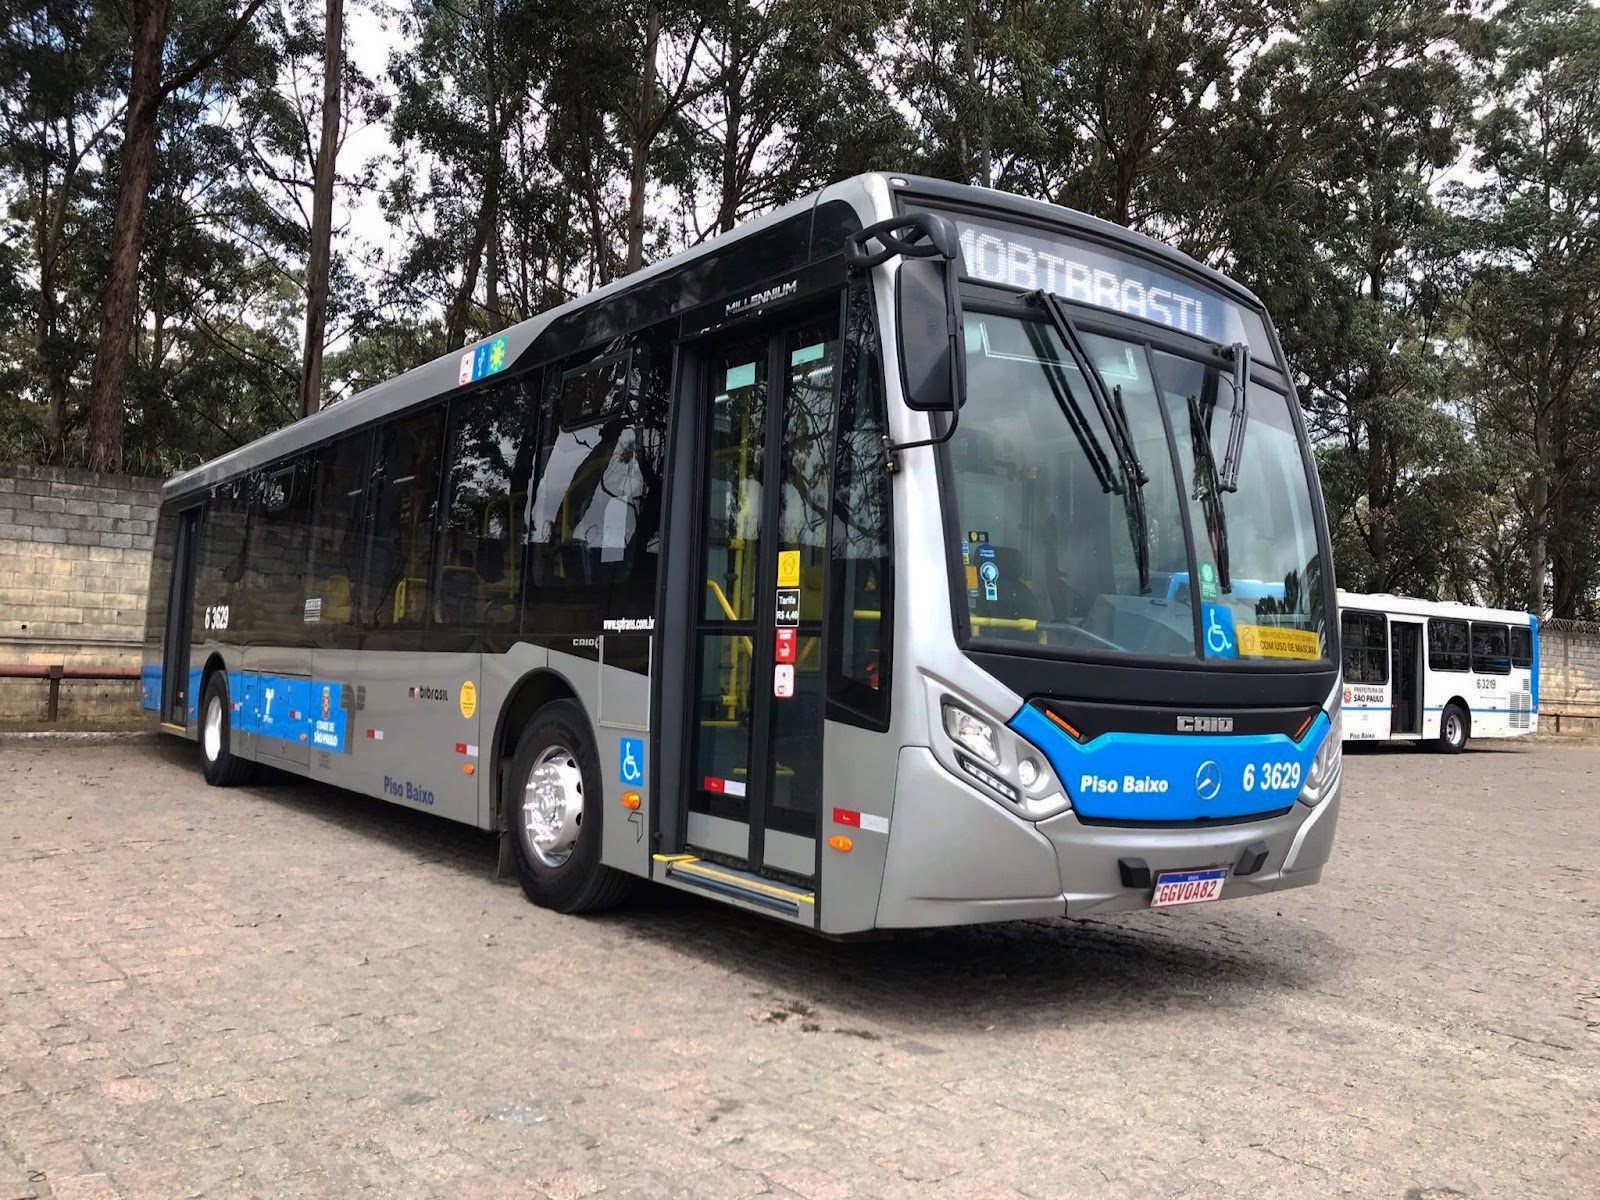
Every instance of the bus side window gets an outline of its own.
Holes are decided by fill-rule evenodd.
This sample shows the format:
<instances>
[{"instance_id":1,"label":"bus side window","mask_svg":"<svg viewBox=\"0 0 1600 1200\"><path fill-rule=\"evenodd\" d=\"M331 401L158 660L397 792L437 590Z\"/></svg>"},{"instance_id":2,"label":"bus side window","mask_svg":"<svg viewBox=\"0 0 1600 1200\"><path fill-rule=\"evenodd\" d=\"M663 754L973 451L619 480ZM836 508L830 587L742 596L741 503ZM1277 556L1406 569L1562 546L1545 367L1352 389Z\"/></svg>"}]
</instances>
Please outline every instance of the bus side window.
<instances>
[{"instance_id":1,"label":"bus side window","mask_svg":"<svg viewBox=\"0 0 1600 1200\"><path fill-rule=\"evenodd\" d=\"M245 599L245 590L242 586L248 521L248 492L243 479L220 482L213 490L201 526L194 596L192 627L197 641L203 637L232 643L243 642L243 614L239 613L239 602ZM228 612L228 619L224 622L216 614Z\"/></svg>"},{"instance_id":2,"label":"bus side window","mask_svg":"<svg viewBox=\"0 0 1600 1200\"><path fill-rule=\"evenodd\" d=\"M519 544L534 450L529 430L535 410L533 389L525 380L506 381L451 406L450 465L437 557L433 619L435 626L469 633L486 627L515 629L521 608Z\"/></svg>"},{"instance_id":3,"label":"bus side window","mask_svg":"<svg viewBox=\"0 0 1600 1200\"><path fill-rule=\"evenodd\" d=\"M886 431L881 358L870 292L863 288L852 293L848 309L834 463L830 568L828 588L829 656L827 689L829 718L881 729L887 725L893 600L890 479L883 466L883 441Z\"/></svg>"},{"instance_id":4,"label":"bus side window","mask_svg":"<svg viewBox=\"0 0 1600 1200\"><path fill-rule=\"evenodd\" d=\"M1346 683L1381 685L1388 681L1389 661L1386 619L1380 614L1346 609L1341 615L1341 643L1343 654L1343 672Z\"/></svg>"},{"instance_id":5,"label":"bus side window","mask_svg":"<svg viewBox=\"0 0 1600 1200\"><path fill-rule=\"evenodd\" d=\"M1509 628L1505 625L1473 622L1471 632L1471 647L1472 669L1475 673L1494 674L1508 674L1511 669L1509 646Z\"/></svg>"},{"instance_id":6,"label":"bus side window","mask_svg":"<svg viewBox=\"0 0 1600 1200\"><path fill-rule=\"evenodd\" d=\"M1469 630L1468 621L1452 619L1432 618L1428 621L1427 632L1429 667L1435 671L1466 672L1470 670Z\"/></svg>"},{"instance_id":7,"label":"bus side window","mask_svg":"<svg viewBox=\"0 0 1600 1200\"><path fill-rule=\"evenodd\" d=\"M427 612L432 545L438 498L438 460L445 413L441 405L418 415L393 421L379 431L373 474L373 495L361 618L366 629L420 629Z\"/></svg>"},{"instance_id":8,"label":"bus side window","mask_svg":"<svg viewBox=\"0 0 1600 1200\"><path fill-rule=\"evenodd\" d=\"M1513 626L1510 630L1509 642L1511 667L1519 669L1527 669L1532 667L1532 636L1531 627Z\"/></svg>"},{"instance_id":9,"label":"bus side window","mask_svg":"<svg viewBox=\"0 0 1600 1200\"><path fill-rule=\"evenodd\" d=\"M365 431L345 437L318 451L313 492L313 516L304 619L318 646L351 650L357 646L358 611L371 435Z\"/></svg>"},{"instance_id":10,"label":"bus side window","mask_svg":"<svg viewBox=\"0 0 1600 1200\"><path fill-rule=\"evenodd\" d=\"M301 617L310 515L310 468L312 455L308 452L298 458L258 469L250 477L251 496L244 583L236 592L243 634L253 639L291 645L304 641L303 623Z\"/></svg>"},{"instance_id":11,"label":"bus side window","mask_svg":"<svg viewBox=\"0 0 1600 1200\"><path fill-rule=\"evenodd\" d=\"M636 337L625 361L613 344L594 356L598 362L627 363L626 399L608 395L600 421L566 429L566 416L583 420L588 409L564 404L561 380L581 379L570 364L550 371L540 436L538 477L527 519L528 592L524 628L528 633L596 635L607 620L649 617L654 609L671 351L669 326Z\"/></svg>"}]
</instances>

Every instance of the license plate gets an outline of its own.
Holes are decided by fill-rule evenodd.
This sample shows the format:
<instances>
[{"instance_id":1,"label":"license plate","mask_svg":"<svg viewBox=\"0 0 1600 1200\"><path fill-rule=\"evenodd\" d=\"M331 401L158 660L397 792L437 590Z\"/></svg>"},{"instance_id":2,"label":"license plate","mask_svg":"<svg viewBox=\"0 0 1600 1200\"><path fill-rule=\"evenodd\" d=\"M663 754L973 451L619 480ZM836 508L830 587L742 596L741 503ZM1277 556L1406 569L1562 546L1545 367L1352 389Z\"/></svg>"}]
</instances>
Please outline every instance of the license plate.
<instances>
[{"instance_id":1,"label":"license plate","mask_svg":"<svg viewBox=\"0 0 1600 1200\"><path fill-rule=\"evenodd\" d=\"M1227 867L1211 869L1162 873L1157 875L1151 906L1157 908L1201 903L1219 899L1229 872Z\"/></svg>"}]
</instances>

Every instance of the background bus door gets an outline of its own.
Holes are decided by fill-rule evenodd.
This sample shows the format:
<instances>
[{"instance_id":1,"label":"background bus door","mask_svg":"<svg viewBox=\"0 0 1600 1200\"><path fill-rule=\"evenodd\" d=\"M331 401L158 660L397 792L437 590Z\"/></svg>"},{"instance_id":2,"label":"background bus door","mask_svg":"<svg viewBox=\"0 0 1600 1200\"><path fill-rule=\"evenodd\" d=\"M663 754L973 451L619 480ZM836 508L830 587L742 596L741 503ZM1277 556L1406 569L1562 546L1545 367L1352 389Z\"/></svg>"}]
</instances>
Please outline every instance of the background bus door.
<instances>
[{"instance_id":1,"label":"background bus door","mask_svg":"<svg viewBox=\"0 0 1600 1200\"><path fill-rule=\"evenodd\" d=\"M1421 623L1391 619L1391 676L1392 688L1391 735L1405 735L1420 736L1422 717L1422 673L1423 627Z\"/></svg>"},{"instance_id":2,"label":"background bus door","mask_svg":"<svg viewBox=\"0 0 1600 1200\"><path fill-rule=\"evenodd\" d=\"M168 601L166 626L164 638L160 709L162 722L176 726L186 726L191 703L197 705L200 697L190 697L190 666L195 566L201 508L196 507L178 514L177 536Z\"/></svg>"},{"instance_id":3,"label":"background bus door","mask_svg":"<svg viewBox=\"0 0 1600 1200\"><path fill-rule=\"evenodd\" d=\"M691 632L683 839L688 850L760 874L801 883L815 879L820 832L824 667L821 639L825 589L830 450L839 358L837 309L706 345L701 360L699 503L698 571L691 576Z\"/></svg>"}]
</instances>

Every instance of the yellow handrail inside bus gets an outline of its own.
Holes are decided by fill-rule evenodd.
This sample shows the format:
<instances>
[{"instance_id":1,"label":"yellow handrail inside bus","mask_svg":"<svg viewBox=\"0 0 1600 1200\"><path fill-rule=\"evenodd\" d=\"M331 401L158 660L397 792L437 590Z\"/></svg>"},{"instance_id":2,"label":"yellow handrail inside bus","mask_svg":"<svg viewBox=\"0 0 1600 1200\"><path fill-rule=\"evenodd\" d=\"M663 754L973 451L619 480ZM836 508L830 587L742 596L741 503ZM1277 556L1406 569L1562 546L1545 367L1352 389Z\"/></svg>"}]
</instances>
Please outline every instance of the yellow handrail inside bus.
<instances>
[{"instance_id":1,"label":"yellow handrail inside bus","mask_svg":"<svg viewBox=\"0 0 1600 1200\"><path fill-rule=\"evenodd\" d=\"M987 627L1017 630L1036 633L1038 642L1042 644L1046 644L1046 633L1038 628L1039 623L1037 618L1006 618L974 615L969 618L974 627Z\"/></svg>"}]
</instances>

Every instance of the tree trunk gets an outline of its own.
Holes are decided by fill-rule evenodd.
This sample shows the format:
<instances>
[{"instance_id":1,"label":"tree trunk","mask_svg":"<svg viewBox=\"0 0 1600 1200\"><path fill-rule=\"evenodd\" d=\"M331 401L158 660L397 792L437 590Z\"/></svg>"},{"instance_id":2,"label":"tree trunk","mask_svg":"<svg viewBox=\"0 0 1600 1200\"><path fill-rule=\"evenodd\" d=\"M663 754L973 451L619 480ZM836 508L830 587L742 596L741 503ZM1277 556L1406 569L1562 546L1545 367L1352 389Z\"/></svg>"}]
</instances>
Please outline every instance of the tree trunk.
<instances>
[{"instance_id":1,"label":"tree trunk","mask_svg":"<svg viewBox=\"0 0 1600 1200\"><path fill-rule=\"evenodd\" d=\"M129 368L129 356L138 298L138 280L147 197L154 162L164 49L172 14L172 0L134 0L131 78L119 168L118 192L90 395L89 469L112 473L121 469L123 449L124 402Z\"/></svg>"},{"instance_id":2,"label":"tree trunk","mask_svg":"<svg viewBox=\"0 0 1600 1200\"><path fill-rule=\"evenodd\" d=\"M487 187L485 188L474 230L474 240L468 256L462 283L447 313L446 324L446 351L457 349L465 344L467 322L487 239L490 198Z\"/></svg>"},{"instance_id":3,"label":"tree trunk","mask_svg":"<svg viewBox=\"0 0 1600 1200\"><path fill-rule=\"evenodd\" d=\"M648 11L638 110L633 149L629 201L627 258L625 273L636 272L643 264L643 245L645 222L645 195L648 176L649 149L654 135L652 111L657 75L657 59L660 30L659 10L652 3Z\"/></svg>"},{"instance_id":4,"label":"tree trunk","mask_svg":"<svg viewBox=\"0 0 1600 1200\"><path fill-rule=\"evenodd\" d=\"M1545 596L1549 565L1548 544L1548 512L1550 492L1544 457L1541 453L1530 482L1530 502L1529 581L1526 603L1527 610L1540 615L1545 613ZM1541 413L1535 420L1535 445L1541 444L1539 428L1548 421Z\"/></svg>"},{"instance_id":5,"label":"tree trunk","mask_svg":"<svg viewBox=\"0 0 1600 1200\"><path fill-rule=\"evenodd\" d=\"M499 292L500 278L498 201L502 159L500 117L498 93L494 7L490 3L484 22L486 109L489 129L487 143L491 149L485 179L487 226L485 236L485 307L490 331L498 331L503 325Z\"/></svg>"},{"instance_id":6,"label":"tree trunk","mask_svg":"<svg viewBox=\"0 0 1600 1200\"><path fill-rule=\"evenodd\" d=\"M307 273L307 305L300 403L301 417L309 416L320 410L322 391L321 377L326 335L327 306L330 280L332 207L341 119L343 0L326 0L322 125L315 169L311 240Z\"/></svg>"}]
</instances>

